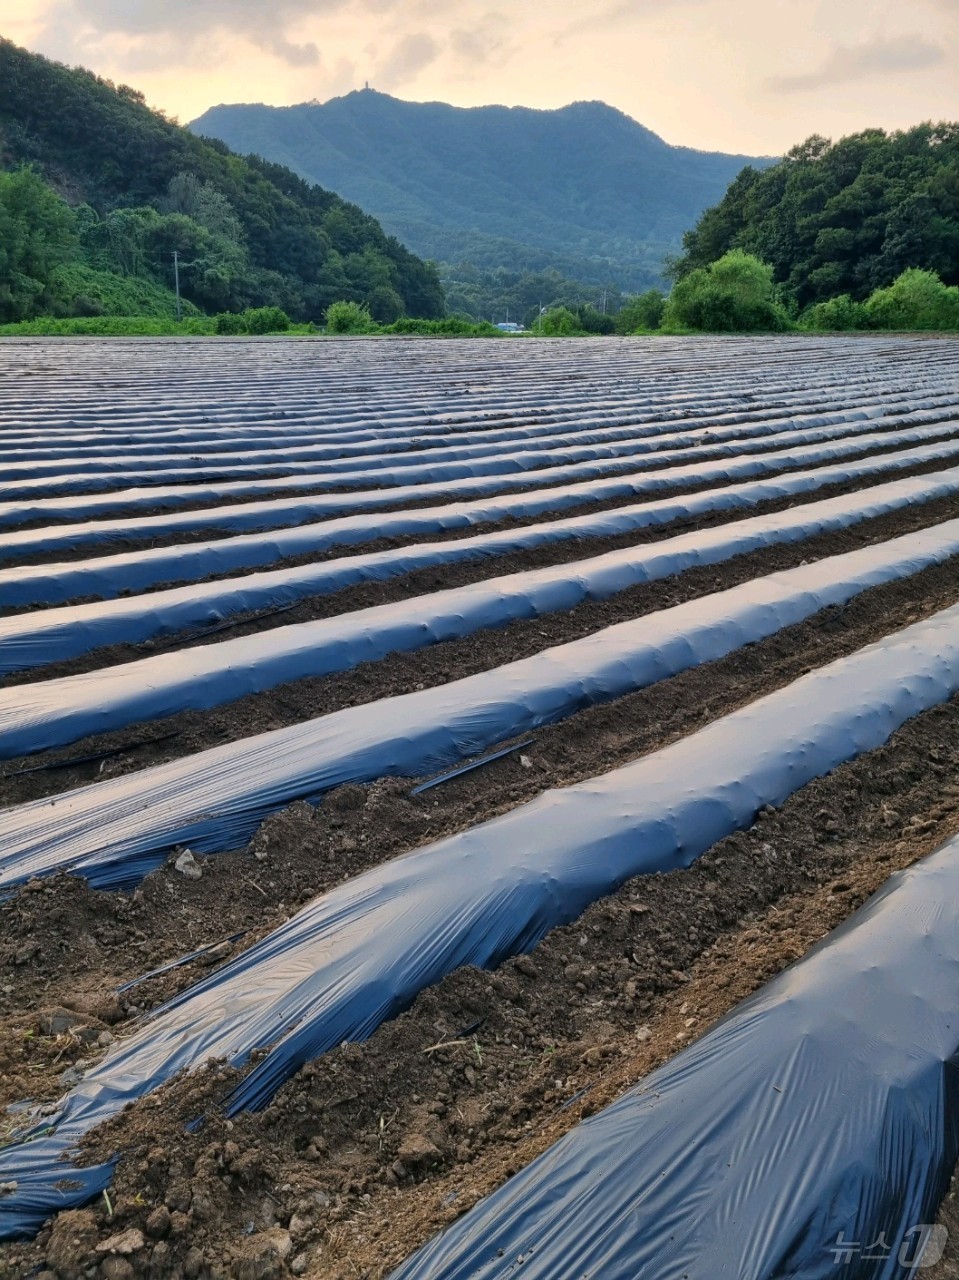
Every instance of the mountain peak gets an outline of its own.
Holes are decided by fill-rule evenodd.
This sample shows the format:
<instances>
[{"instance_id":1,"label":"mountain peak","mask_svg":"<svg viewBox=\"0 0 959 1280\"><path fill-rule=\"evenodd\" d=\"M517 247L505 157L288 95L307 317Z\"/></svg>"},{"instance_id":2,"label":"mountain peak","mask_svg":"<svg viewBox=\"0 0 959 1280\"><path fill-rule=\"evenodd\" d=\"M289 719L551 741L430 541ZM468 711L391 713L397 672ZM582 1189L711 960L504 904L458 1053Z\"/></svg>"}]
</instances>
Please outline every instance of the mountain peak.
<instances>
[{"instance_id":1,"label":"mountain peak","mask_svg":"<svg viewBox=\"0 0 959 1280\"><path fill-rule=\"evenodd\" d=\"M438 102L409 102L365 86L324 103L313 102L290 108L238 106L213 108L191 126L245 152L254 152L282 163L375 213L387 230L420 253L441 261L526 270L554 266L572 277L641 288L659 280L664 255L678 251L683 232L693 226L703 209L719 200L747 158L695 151L671 145L615 107L598 100L576 101L555 110L495 105L464 108Z\"/></svg>"}]
</instances>

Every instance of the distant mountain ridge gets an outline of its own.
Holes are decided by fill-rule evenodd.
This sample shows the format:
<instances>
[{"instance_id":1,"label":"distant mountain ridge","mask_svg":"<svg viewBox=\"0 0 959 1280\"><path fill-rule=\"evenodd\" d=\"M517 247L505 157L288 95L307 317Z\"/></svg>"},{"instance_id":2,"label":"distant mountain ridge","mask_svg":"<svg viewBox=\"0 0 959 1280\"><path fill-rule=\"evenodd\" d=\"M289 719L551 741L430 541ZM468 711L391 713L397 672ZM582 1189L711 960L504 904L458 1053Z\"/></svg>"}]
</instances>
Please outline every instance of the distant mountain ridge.
<instances>
[{"instance_id":1,"label":"distant mountain ridge","mask_svg":"<svg viewBox=\"0 0 959 1280\"><path fill-rule=\"evenodd\" d=\"M441 103L409 103L367 88L329 101L286 107L223 105L213 107L189 126L196 133L220 139L239 153L263 155L363 206L418 255L448 262L470 261L481 268L540 269L553 266L577 278L639 289L659 280L664 254L678 252L683 236L747 163L764 168L771 160L674 147L620 111L600 102L578 102L554 111L495 106L464 109Z\"/></svg>"}]
</instances>

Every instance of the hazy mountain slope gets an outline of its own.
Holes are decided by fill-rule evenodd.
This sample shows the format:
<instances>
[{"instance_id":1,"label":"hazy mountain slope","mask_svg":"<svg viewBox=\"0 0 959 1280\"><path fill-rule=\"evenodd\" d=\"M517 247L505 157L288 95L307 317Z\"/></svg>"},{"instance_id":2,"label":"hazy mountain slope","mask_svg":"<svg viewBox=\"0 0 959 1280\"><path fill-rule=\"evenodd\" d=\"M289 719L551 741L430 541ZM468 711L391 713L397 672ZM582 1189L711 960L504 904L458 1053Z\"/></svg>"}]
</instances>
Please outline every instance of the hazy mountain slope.
<instances>
[{"instance_id":1,"label":"hazy mountain slope","mask_svg":"<svg viewBox=\"0 0 959 1280\"><path fill-rule=\"evenodd\" d=\"M644 285L657 273L664 253L678 249L683 235L706 207L720 199L733 178L751 158L675 148L621 112L598 102L579 102L553 112L495 106L465 109L438 103L409 103L366 89L328 102L281 108L252 105L216 106L190 125L195 132L221 139L238 151L266 156L364 206L420 254L444 260L469 259L480 266L523 266L522 260L504 261L504 256L532 251L543 266L545 253L563 268L591 276L611 270L618 281Z\"/></svg>"}]
</instances>

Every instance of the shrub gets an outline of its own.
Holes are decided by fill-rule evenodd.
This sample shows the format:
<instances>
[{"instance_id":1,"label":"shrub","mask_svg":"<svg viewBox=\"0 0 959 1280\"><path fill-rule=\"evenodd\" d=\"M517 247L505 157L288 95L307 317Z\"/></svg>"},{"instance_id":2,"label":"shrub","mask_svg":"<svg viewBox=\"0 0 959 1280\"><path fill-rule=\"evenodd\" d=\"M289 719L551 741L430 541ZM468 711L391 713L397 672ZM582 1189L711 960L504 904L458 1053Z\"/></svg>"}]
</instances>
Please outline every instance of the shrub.
<instances>
[{"instance_id":1,"label":"shrub","mask_svg":"<svg viewBox=\"0 0 959 1280\"><path fill-rule=\"evenodd\" d=\"M578 324L580 329L588 334L599 335L608 335L615 332L615 321L611 315L605 314L591 304L587 303L578 306L575 313L578 318Z\"/></svg>"},{"instance_id":2,"label":"shrub","mask_svg":"<svg viewBox=\"0 0 959 1280\"><path fill-rule=\"evenodd\" d=\"M731 250L708 267L694 270L676 283L665 306L662 327L691 329L712 332L739 332L780 331L790 327L790 321L780 301L772 277L772 268L757 258L740 250Z\"/></svg>"},{"instance_id":3,"label":"shrub","mask_svg":"<svg viewBox=\"0 0 959 1280\"><path fill-rule=\"evenodd\" d=\"M959 329L959 287L945 285L935 272L913 268L905 271L887 288L876 290L863 305L870 327L889 330L936 330Z\"/></svg>"},{"instance_id":4,"label":"shrub","mask_svg":"<svg viewBox=\"0 0 959 1280\"><path fill-rule=\"evenodd\" d=\"M80 293L76 295L70 304L70 309L74 317L92 317L104 315L105 309L101 299Z\"/></svg>"},{"instance_id":5,"label":"shrub","mask_svg":"<svg viewBox=\"0 0 959 1280\"><path fill-rule=\"evenodd\" d=\"M544 336L584 336L578 317L567 308L562 306L553 308L541 315L536 325L536 332Z\"/></svg>"},{"instance_id":6,"label":"shrub","mask_svg":"<svg viewBox=\"0 0 959 1280\"><path fill-rule=\"evenodd\" d=\"M380 285L372 290L367 299L366 306L376 323L387 325L396 321L404 315L404 302L395 289L389 286Z\"/></svg>"},{"instance_id":7,"label":"shrub","mask_svg":"<svg viewBox=\"0 0 959 1280\"><path fill-rule=\"evenodd\" d=\"M246 310L241 314L248 333L253 334L265 334L287 331L290 326L290 318L281 308L274 306L265 306Z\"/></svg>"},{"instance_id":8,"label":"shrub","mask_svg":"<svg viewBox=\"0 0 959 1280\"><path fill-rule=\"evenodd\" d=\"M403 317L396 320L387 327L386 331L392 334L401 335L432 335L442 332L463 332L466 328L464 322L458 321L452 322L458 326L463 326L454 330L438 328L441 324L446 325L449 321L440 321Z\"/></svg>"},{"instance_id":9,"label":"shrub","mask_svg":"<svg viewBox=\"0 0 959 1280\"><path fill-rule=\"evenodd\" d=\"M816 304L805 311L800 319L800 327L807 330L826 331L846 331L863 330L870 326L864 305L854 300L847 294L841 294L833 298Z\"/></svg>"},{"instance_id":10,"label":"shrub","mask_svg":"<svg viewBox=\"0 0 959 1280\"><path fill-rule=\"evenodd\" d=\"M651 289L641 294L630 298L615 317L615 332L621 334L632 334L639 330L650 331L658 329L661 325L666 304L666 297L659 289Z\"/></svg>"},{"instance_id":11,"label":"shrub","mask_svg":"<svg viewBox=\"0 0 959 1280\"><path fill-rule=\"evenodd\" d=\"M357 302L343 300L332 303L328 308L325 316L327 332L333 334L360 334L374 332L377 327L368 309Z\"/></svg>"},{"instance_id":12,"label":"shrub","mask_svg":"<svg viewBox=\"0 0 959 1280\"><path fill-rule=\"evenodd\" d=\"M239 313L229 312L221 312L214 317L214 327L217 335L240 335L248 332L244 315Z\"/></svg>"},{"instance_id":13,"label":"shrub","mask_svg":"<svg viewBox=\"0 0 959 1280\"><path fill-rule=\"evenodd\" d=\"M60 314L79 317L93 316L174 318L176 314L176 301L173 291L148 276L123 276L78 262L70 262L58 266L54 272L55 290L63 305ZM184 299L181 304L183 316L200 315L197 307ZM57 314L52 306L49 313Z\"/></svg>"},{"instance_id":14,"label":"shrub","mask_svg":"<svg viewBox=\"0 0 959 1280\"><path fill-rule=\"evenodd\" d=\"M0 336L140 336L207 335L213 333L213 320L207 317L195 316L187 317L179 324L173 319L156 317L116 316L105 315L97 317L82 317L62 318L44 317L16 324L0 325Z\"/></svg>"},{"instance_id":15,"label":"shrub","mask_svg":"<svg viewBox=\"0 0 959 1280\"><path fill-rule=\"evenodd\" d=\"M392 334L435 336L504 336L502 332L489 322L475 322L459 317L448 317L437 320L416 319L403 316L383 331Z\"/></svg>"}]
</instances>

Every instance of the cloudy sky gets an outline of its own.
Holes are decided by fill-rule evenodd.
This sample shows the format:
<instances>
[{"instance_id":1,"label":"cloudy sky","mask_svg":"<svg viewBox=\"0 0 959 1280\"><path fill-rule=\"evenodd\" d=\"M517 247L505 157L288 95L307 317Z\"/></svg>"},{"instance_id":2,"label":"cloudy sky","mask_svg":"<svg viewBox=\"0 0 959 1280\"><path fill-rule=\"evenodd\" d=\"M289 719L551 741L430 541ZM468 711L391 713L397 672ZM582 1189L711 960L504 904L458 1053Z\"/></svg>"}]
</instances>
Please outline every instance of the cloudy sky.
<instances>
[{"instance_id":1,"label":"cloudy sky","mask_svg":"<svg viewBox=\"0 0 959 1280\"><path fill-rule=\"evenodd\" d=\"M240 101L285 104L327 98L369 84L399 97L474 105L492 102L553 108L578 99L602 98L675 143L747 153L778 153L814 132L833 137L874 124L888 128L959 115L959 0L618 0L0 0L0 33L37 51L143 89L151 103L186 122L215 103Z\"/></svg>"}]
</instances>

